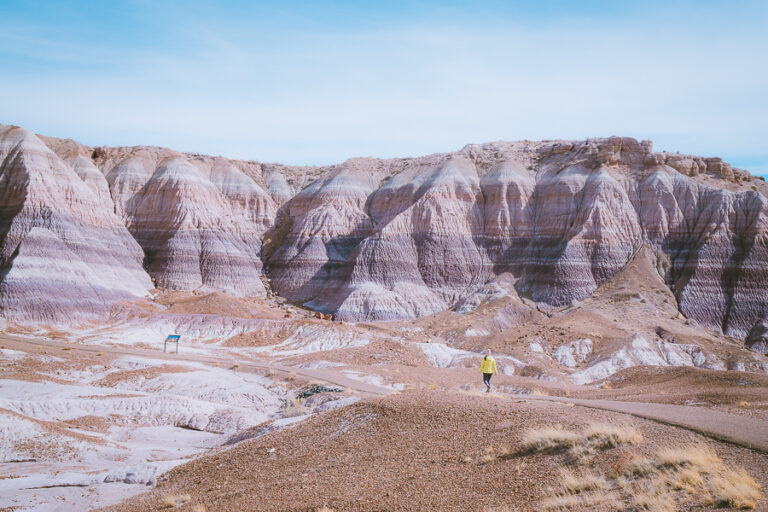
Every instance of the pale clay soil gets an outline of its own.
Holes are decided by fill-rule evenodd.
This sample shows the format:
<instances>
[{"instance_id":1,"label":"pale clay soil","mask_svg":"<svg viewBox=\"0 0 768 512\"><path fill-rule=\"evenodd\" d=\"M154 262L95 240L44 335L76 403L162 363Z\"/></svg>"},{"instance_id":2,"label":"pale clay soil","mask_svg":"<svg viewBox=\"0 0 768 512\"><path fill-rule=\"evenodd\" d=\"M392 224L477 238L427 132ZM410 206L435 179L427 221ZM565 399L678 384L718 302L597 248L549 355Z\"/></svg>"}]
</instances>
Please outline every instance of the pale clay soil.
<instances>
[{"instance_id":1,"label":"pale clay soil","mask_svg":"<svg viewBox=\"0 0 768 512\"><path fill-rule=\"evenodd\" d=\"M359 388L385 386L398 395L352 403L365 392L331 393L332 398L349 399L341 409L324 412L232 447L218 448L232 434L183 454L184 463L160 479L157 489L140 485L102 484L123 493L90 500L93 486L66 495L71 510L97 507L146 490L151 493L131 499L113 510L158 510L165 495L191 496L178 510L263 510L310 511L326 505L336 510L504 510L541 510L540 501L551 495L564 455L530 455L479 462L486 449L515 451L525 429L561 424L572 428L596 422L634 425L645 438L639 446L599 452L589 465L601 471L628 450L649 455L666 444L712 445L725 463L744 467L766 490L768 463L765 454L712 440L685 430L622 414L548 402L509 400L511 393L685 405L768 421L768 376L763 373L666 366L626 367L588 386L576 385L568 375L588 368L589 359L568 369L553 358L556 347L585 337L594 342L593 353L606 358L631 335L640 334L653 342L661 331L674 344L695 344L727 365L733 358L750 358L737 341L699 328L678 315L669 290L648 279L640 262L604 285L594 296L575 305L527 316L511 327L503 325L523 300L512 296L484 304L468 314L445 312L412 322L349 324L322 320L295 305L272 299L234 299L221 294L159 293L150 304L127 304L133 323L83 331L39 330L13 326L8 331L59 341L74 340L69 351L59 346L25 347L0 340L7 348L29 352L35 357L8 357L0 360L3 380L73 385L103 366L103 374L89 376L88 385L108 389L108 397L134 399L136 383L183 382L185 374L205 368L238 373L236 362L286 365L360 380ZM187 335L180 354L203 358L195 364L162 360L148 367L121 367L119 355L76 350L89 344L156 350L170 324L152 324L158 313L198 329L199 336ZM132 424L122 417L87 414L62 420L30 419L52 436L97 445L110 442L117 429ZM477 369L480 351L490 347L502 367L513 367L514 375L499 374L492 380L499 396L485 396ZM248 370L288 390L286 397L312 384L314 379L282 372ZM226 334L216 317L257 323L240 333ZM43 459L52 446L43 443L26 447ZM8 464L1 468L6 482L19 472ZM640 290L642 300L628 294L626 290ZM545 353L533 351L532 343L540 343ZM72 467L78 467L78 454L72 451ZM104 400L90 392L80 398ZM26 493L18 504L33 503ZM690 502L678 510L697 510ZM756 509L768 510L765 498ZM51 510L43 505L26 510Z\"/></svg>"},{"instance_id":2,"label":"pale clay soil","mask_svg":"<svg viewBox=\"0 0 768 512\"><path fill-rule=\"evenodd\" d=\"M707 406L759 417L764 409L768 378L761 375L682 368L633 368L615 374L610 389L598 389L517 376L497 375L493 382L500 395L483 395L476 368L434 368L425 364L423 353L403 344L376 344L288 358L284 363L295 364L312 360L337 361L345 366L332 368L379 376L381 384L400 385L405 389L400 394L382 399L371 399L310 418L296 426L235 445L179 467L162 479L157 489L114 510L159 510L159 501L169 494L192 497L180 510L198 510L191 507L202 503L210 510L314 510L326 504L336 510L491 510L495 507L514 506L513 510L537 510L537 503L549 495L557 477L555 469L563 464L563 456L535 455L481 462L485 450L493 447L494 453L514 452L524 429L561 424L569 428L595 423L632 424L646 439L635 449L644 454L668 444L707 444L715 447L723 460L743 466L766 489L768 460L763 454L714 441L688 431L625 415L547 402L509 400L507 393L530 393L577 397L662 402L683 404L692 399L709 401ZM45 380L67 381L50 375L112 362L110 354L97 355L57 349L55 363L13 362L12 379ZM183 366L165 364L152 368L111 373L95 382L107 386L138 378L152 378L160 374L190 371ZM47 428L100 432L110 428L103 418L84 417L57 424L48 422ZM592 464L598 468L608 465L624 448L599 454ZM39 352L51 356L55 350L42 348ZM299 377L293 385L304 386ZM67 431L68 437L83 435ZM739 405L739 401L749 401L749 406ZM757 510L767 510L761 501ZM197 482L211 482L209 488Z\"/></svg>"}]
</instances>

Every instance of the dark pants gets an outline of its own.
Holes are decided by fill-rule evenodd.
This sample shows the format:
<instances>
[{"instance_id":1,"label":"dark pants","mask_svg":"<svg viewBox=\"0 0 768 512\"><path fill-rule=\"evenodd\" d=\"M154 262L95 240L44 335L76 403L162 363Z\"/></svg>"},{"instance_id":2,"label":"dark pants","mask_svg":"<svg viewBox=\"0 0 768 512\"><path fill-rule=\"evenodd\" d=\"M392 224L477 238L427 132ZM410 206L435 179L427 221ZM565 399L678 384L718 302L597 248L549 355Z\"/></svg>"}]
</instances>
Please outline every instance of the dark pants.
<instances>
[{"instance_id":1,"label":"dark pants","mask_svg":"<svg viewBox=\"0 0 768 512\"><path fill-rule=\"evenodd\" d=\"M490 387L490 384L491 378L493 374L491 373L483 373L483 378L484 384L488 387Z\"/></svg>"}]
</instances>

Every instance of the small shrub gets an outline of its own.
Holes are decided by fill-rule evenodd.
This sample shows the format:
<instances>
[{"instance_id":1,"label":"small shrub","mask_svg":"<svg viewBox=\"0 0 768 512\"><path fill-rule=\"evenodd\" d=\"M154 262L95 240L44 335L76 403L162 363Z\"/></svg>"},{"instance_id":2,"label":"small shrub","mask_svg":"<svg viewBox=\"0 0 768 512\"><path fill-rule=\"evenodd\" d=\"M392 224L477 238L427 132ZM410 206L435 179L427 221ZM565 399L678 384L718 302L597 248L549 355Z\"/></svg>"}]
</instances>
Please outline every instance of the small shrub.
<instances>
[{"instance_id":1,"label":"small shrub","mask_svg":"<svg viewBox=\"0 0 768 512\"><path fill-rule=\"evenodd\" d=\"M297 394L297 399L305 399L317 394L329 392L338 393L344 390L338 387L330 387L322 385L317 384L313 384L312 386L304 390Z\"/></svg>"},{"instance_id":2,"label":"small shrub","mask_svg":"<svg viewBox=\"0 0 768 512\"><path fill-rule=\"evenodd\" d=\"M300 416L306 414L305 405L306 399L294 398L286 402L284 413L284 417L293 417Z\"/></svg>"}]
</instances>

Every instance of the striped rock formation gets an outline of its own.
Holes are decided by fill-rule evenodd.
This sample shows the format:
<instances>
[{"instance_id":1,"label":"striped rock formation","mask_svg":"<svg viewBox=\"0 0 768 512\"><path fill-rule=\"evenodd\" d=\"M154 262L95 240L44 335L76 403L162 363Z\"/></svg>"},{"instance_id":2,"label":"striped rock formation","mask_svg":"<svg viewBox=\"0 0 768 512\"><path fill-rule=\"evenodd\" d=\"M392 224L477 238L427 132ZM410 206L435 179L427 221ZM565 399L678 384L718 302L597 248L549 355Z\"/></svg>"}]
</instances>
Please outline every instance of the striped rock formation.
<instances>
[{"instance_id":1,"label":"striped rock formation","mask_svg":"<svg viewBox=\"0 0 768 512\"><path fill-rule=\"evenodd\" d=\"M117 213L121 215L128 229L144 250L146 267L160 288L183 290L223 290L235 295L263 296L266 292L262 282L261 237L274 220L276 205L270 195L248 175L230 161L222 158L196 157L154 148L142 148L133 152L129 149L104 151L97 159L105 173Z\"/></svg>"},{"instance_id":2,"label":"striped rock formation","mask_svg":"<svg viewBox=\"0 0 768 512\"><path fill-rule=\"evenodd\" d=\"M55 154L37 137L24 129L0 125L0 314L10 320L48 323L73 322L88 318L108 316L111 306L120 301L146 295L152 284L142 266L143 252L121 221L113 212L103 176L86 163L77 161L74 169Z\"/></svg>"},{"instance_id":3,"label":"striped rock formation","mask_svg":"<svg viewBox=\"0 0 768 512\"><path fill-rule=\"evenodd\" d=\"M621 137L578 142L500 143L468 146L457 153L402 160L356 160L339 167L289 201L285 207L287 234L268 258L274 288L284 295L347 320L409 319L453 307L494 276L509 271L516 279L518 292L538 302L560 306L587 296L622 268L644 244L653 248L661 260L658 271L676 294L682 314L741 339L768 313L768 275L760 263L768 258L768 205L766 184L718 160L652 152L650 144Z\"/></svg>"},{"instance_id":4,"label":"striped rock formation","mask_svg":"<svg viewBox=\"0 0 768 512\"><path fill-rule=\"evenodd\" d=\"M202 156L149 147L90 148L69 140L41 138L19 128L0 128L0 308L7 319L55 320L68 316L103 316L119 299L144 295L151 276L159 288L185 290L222 290L234 295L264 296L265 269L275 293L346 321L409 319L453 308L463 311L487 299L489 284L502 274L520 296L543 305L560 306L588 296L620 270L642 246L654 251L657 271L677 297L679 311L702 324L740 338L763 350L768 314L768 184L718 159L654 152L650 143L616 137L583 141L505 142L471 145L453 153L403 159L354 159L332 167L293 167Z\"/></svg>"}]
</instances>

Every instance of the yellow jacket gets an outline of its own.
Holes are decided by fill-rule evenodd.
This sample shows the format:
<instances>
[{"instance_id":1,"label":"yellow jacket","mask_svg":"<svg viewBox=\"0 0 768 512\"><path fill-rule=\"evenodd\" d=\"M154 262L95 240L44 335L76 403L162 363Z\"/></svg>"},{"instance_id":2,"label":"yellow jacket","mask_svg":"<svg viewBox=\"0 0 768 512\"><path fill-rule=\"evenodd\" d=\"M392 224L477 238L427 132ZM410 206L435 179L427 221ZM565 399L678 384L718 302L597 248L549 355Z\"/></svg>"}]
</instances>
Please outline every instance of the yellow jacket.
<instances>
[{"instance_id":1,"label":"yellow jacket","mask_svg":"<svg viewBox=\"0 0 768 512\"><path fill-rule=\"evenodd\" d=\"M497 374L497 367L495 361L491 356L485 356L482 361L481 366L479 371L482 373L488 373Z\"/></svg>"}]
</instances>

